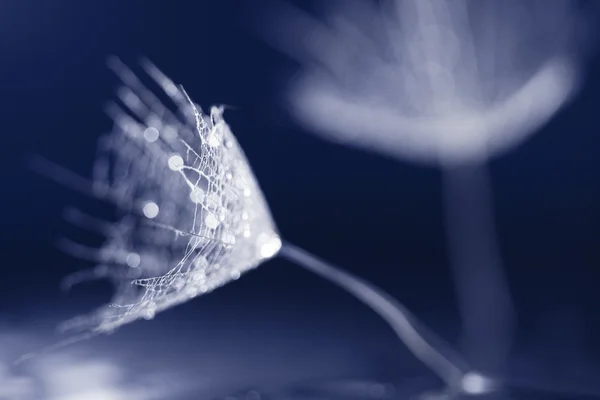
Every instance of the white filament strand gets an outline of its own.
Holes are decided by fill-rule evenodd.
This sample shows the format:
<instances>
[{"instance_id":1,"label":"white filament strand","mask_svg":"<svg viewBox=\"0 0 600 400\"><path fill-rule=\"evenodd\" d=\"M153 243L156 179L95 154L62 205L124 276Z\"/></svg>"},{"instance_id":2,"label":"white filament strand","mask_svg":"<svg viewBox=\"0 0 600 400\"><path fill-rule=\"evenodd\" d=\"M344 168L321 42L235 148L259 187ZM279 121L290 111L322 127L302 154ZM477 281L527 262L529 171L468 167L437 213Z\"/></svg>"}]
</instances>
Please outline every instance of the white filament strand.
<instances>
[{"instance_id":1,"label":"white filament strand","mask_svg":"<svg viewBox=\"0 0 600 400\"><path fill-rule=\"evenodd\" d=\"M320 276L342 288L364 303L386 321L403 342L415 356L435 373L450 387L456 387L466 371L456 355L452 361L426 341L419 331L425 331L423 324L419 323L403 305L379 288L331 264L325 262L308 252L289 243L285 242L280 251L280 256ZM432 333L428 331L428 336L434 337ZM415 328L419 324L419 329ZM441 344L441 339L437 340Z\"/></svg>"}]
</instances>

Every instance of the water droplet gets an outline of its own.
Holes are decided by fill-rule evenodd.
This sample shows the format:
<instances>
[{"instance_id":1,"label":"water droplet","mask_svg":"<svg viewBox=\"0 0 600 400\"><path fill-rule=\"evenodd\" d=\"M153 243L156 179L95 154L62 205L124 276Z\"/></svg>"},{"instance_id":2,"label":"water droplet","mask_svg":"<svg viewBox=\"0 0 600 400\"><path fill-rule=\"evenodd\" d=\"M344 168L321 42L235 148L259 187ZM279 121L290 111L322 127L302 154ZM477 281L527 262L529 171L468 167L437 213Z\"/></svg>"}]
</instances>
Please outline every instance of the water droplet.
<instances>
[{"instance_id":1,"label":"water droplet","mask_svg":"<svg viewBox=\"0 0 600 400\"><path fill-rule=\"evenodd\" d=\"M180 291L185 285L185 281L181 278L177 278L173 283L173 286L176 291Z\"/></svg>"},{"instance_id":2,"label":"water droplet","mask_svg":"<svg viewBox=\"0 0 600 400\"><path fill-rule=\"evenodd\" d=\"M169 168L174 171L180 171L183 166L184 166L184 162L183 158L179 155L178 154L174 154L169 158L168 163Z\"/></svg>"},{"instance_id":3,"label":"water droplet","mask_svg":"<svg viewBox=\"0 0 600 400\"><path fill-rule=\"evenodd\" d=\"M152 302L149 302L146 306L143 312L143 317L144 319L149 320L153 319L156 313L156 304Z\"/></svg>"},{"instance_id":4,"label":"water droplet","mask_svg":"<svg viewBox=\"0 0 600 400\"><path fill-rule=\"evenodd\" d=\"M207 138L207 142L209 146L214 148L219 147L221 143L220 136L217 132L213 130L214 131L210 133Z\"/></svg>"},{"instance_id":5,"label":"water droplet","mask_svg":"<svg viewBox=\"0 0 600 400\"><path fill-rule=\"evenodd\" d=\"M156 128L152 127L149 127L145 129L143 134L144 138L147 142L152 143L159 139L159 132Z\"/></svg>"},{"instance_id":6,"label":"water droplet","mask_svg":"<svg viewBox=\"0 0 600 400\"><path fill-rule=\"evenodd\" d=\"M278 253L281 248L282 244L281 240L278 235L273 235L261 234L259 237L259 243L261 243L260 248L260 256L263 258L270 258L274 256Z\"/></svg>"},{"instance_id":7,"label":"water droplet","mask_svg":"<svg viewBox=\"0 0 600 400\"><path fill-rule=\"evenodd\" d=\"M202 282L206 279L206 276L204 272L203 271L195 270L197 271L193 271L191 277L192 282L197 283L195 284Z\"/></svg>"},{"instance_id":8,"label":"water droplet","mask_svg":"<svg viewBox=\"0 0 600 400\"><path fill-rule=\"evenodd\" d=\"M472 371L465 374L462 379L462 389L465 393L473 395L479 395L490 392L494 387L494 382L490 379L474 371Z\"/></svg>"},{"instance_id":9,"label":"water droplet","mask_svg":"<svg viewBox=\"0 0 600 400\"><path fill-rule=\"evenodd\" d=\"M140 255L134 252L130 252L126 257L126 263L129 267L134 268L138 267L140 265L141 259Z\"/></svg>"},{"instance_id":10,"label":"water droplet","mask_svg":"<svg viewBox=\"0 0 600 400\"><path fill-rule=\"evenodd\" d=\"M192 286L187 289L186 294L189 298L193 298L197 296L198 294L198 288L194 286Z\"/></svg>"},{"instance_id":11,"label":"water droplet","mask_svg":"<svg viewBox=\"0 0 600 400\"><path fill-rule=\"evenodd\" d=\"M215 229L219 226L220 222L216 216L212 213L208 213L205 218L204 221L206 225L209 229Z\"/></svg>"},{"instance_id":12,"label":"water droplet","mask_svg":"<svg viewBox=\"0 0 600 400\"><path fill-rule=\"evenodd\" d=\"M189 196L191 201L196 204L202 204L205 198L205 192L200 187L196 187L191 191Z\"/></svg>"},{"instance_id":13,"label":"water droplet","mask_svg":"<svg viewBox=\"0 0 600 400\"><path fill-rule=\"evenodd\" d=\"M208 266L208 262L204 256L200 255L194 259L194 267L202 270L206 269Z\"/></svg>"},{"instance_id":14,"label":"water droplet","mask_svg":"<svg viewBox=\"0 0 600 400\"><path fill-rule=\"evenodd\" d=\"M222 235L222 242L228 245L235 245L235 241L236 242L234 234L228 231L224 231Z\"/></svg>"},{"instance_id":15,"label":"water droplet","mask_svg":"<svg viewBox=\"0 0 600 400\"><path fill-rule=\"evenodd\" d=\"M143 207L143 213L147 218L152 219L156 217L159 213L159 208L157 204L155 202L149 201Z\"/></svg>"}]
</instances>

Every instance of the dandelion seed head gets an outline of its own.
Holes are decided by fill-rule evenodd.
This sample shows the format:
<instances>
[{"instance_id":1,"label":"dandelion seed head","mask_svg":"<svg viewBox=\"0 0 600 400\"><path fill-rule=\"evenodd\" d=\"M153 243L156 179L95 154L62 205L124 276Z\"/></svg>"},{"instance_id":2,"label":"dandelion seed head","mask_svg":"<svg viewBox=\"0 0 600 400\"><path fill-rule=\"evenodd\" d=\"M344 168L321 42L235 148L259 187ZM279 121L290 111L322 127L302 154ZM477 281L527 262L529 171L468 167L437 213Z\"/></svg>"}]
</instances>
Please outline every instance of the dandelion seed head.
<instances>
[{"instance_id":1,"label":"dandelion seed head","mask_svg":"<svg viewBox=\"0 0 600 400\"><path fill-rule=\"evenodd\" d=\"M570 100L578 87L581 61L578 40L587 23L572 1L510 0L493 2L472 0L392 0L380 2L339 2L329 7L321 19L291 7L281 9L278 24L264 25L280 27L265 33L270 44L301 62L302 70L289 85L288 101L291 114L308 129L328 139L410 161L431 164L451 164L481 161L515 147L543 125Z\"/></svg>"},{"instance_id":2,"label":"dandelion seed head","mask_svg":"<svg viewBox=\"0 0 600 400\"><path fill-rule=\"evenodd\" d=\"M114 106L109 112L115 123L113 131L102 139L93 184L103 188L102 194L118 206L120 215L117 221L109 226L106 241L99 251L108 258L121 254L121 263L131 268L109 267L104 275L113 281L116 290L110 306L102 307L90 315L67 321L64 327L106 332L140 319L151 319L160 312L213 290L235 279L276 254L282 246L266 202L245 156L223 115L223 107L213 107L208 115L193 103L183 89L177 86L150 62L144 62L143 67L150 79L162 89L163 93L154 93L119 60L113 60L111 66L125 84L118 92L127 100L125 110ZM123 271L135 271L139 277L132 279L131 273ZM170 100L165 103L158 100L161 96Z\"/></svg>"}]
</instances>

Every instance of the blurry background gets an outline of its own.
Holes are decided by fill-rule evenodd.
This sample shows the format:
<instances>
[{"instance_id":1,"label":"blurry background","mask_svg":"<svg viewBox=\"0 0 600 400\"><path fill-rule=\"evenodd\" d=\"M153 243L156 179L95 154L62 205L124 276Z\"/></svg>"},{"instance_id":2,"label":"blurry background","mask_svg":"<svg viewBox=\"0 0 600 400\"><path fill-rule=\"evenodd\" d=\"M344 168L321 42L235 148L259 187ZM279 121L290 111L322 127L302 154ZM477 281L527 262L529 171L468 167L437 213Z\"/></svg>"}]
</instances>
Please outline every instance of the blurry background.
<instances>
[{"instance_id":1,"label":"blurry background","mask_svg":"<svg viewBox=\"0 0 600 400\"><path fill-rule=\"evenodd\" d=\"M62 218L63 207L72 204L93 215L106 215L111 208L66 189L28 170L27 157L38 153L83 175L90 175L97 137L112 127L102 108L112 97L118 82L104 61L114 54L133 67L145 55L204 106L221 103L235 106L226 116L255 170L283 237L378 284L400 300L451 342L456 338L459 323L444 246L440 171L435 169L399 163L320 140L294 125L277 100L282 80L293 76L295 66L252 34L249 27L259 2L229 0L184 2L149 0L86 2L71 0L5 0L0 3L0 71L2 144L0 148L2 278L0 282L0 328L15 336L30 335L35 339L19 339L16 348L0 335L0 355L33 349L53 341L55 324L109 300L110 286L101 283L78 287L69 293L59 291L62 276L90 265L61 253L54 244L63 235L94 246L102 239L70 227ZM113 335L76 346L84 356L99 353L141 373L141 367L172 373L196 386L215 387L229 383L234 390L252 384L283 383L305 378L370 377L385 381L418 375L424 371L381 320L357 301L330 284L289 263L275 259L226 287L162 314L150 322L139 322ZM591 58L583 90L574 102L520 148L492 163L499 238L519 312L520 334L515 346L514 369L536 374L591 380L600 373L600 296L597 286L600 276L600 180L598 114L600 99L600 58Z\"/></svg>"}]
</instances>

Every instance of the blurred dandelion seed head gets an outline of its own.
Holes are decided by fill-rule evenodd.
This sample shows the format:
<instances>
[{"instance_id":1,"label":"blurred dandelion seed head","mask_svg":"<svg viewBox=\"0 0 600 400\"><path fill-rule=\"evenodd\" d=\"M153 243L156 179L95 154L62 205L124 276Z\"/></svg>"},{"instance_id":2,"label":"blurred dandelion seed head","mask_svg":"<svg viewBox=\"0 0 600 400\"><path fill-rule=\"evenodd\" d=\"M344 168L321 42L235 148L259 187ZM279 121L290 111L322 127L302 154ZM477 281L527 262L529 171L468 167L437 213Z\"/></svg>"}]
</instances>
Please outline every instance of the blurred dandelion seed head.
<instances>
[{"instance_id":1,"label":"blurred dandelion seed head","mask_svg":"<svg viewBox=\"0 0 600 400\"><path fill-rule=\"evenodd\" d=\"M229 126L223 118L223 108L213 107L207 116L186 94L152 64L145 62L143 66L151 79L146 84L117 59L112 59L109 64L125 84L117 92L123 108L113 103L108 110L115 124L112 132L100 140L99 155L94 171L94 185L99 196L110 199L122 211L120 219L109 228L106 241L99 252L106 259L108 267L91 271L91 276L110 278L117 285L112 305L100 308L96 313L68 321L62 328L92 329L97 332L110 332L120 326L138 319L152 319L157 313L228 283L278 253L281 241L265 200L247 160ZM132 270L138 271L137 278L132 280ZM148 89L147 85L156 85L159 90Z\"/></svg>"},{"instance_id":2,"label":"blurred dandelion seed head","mask_svg":"<svg viewBox=\"0 0 600 400\"><path fill-rule=\"evenodd\" d=\"M330 139L417 162L442 164L478 161L516 146L553 116L569 99L578 86L579 69L577 40L585 22L570 1L511 0L499 1L455 0L387 0L378 5L374 2L335 2L327 7L322 21L290 6L280 8L277 21L266 34L268 42L301 63L302 73L291 82L287 96L291 113L308 128Z\"/></svg>"}]
</instances>

